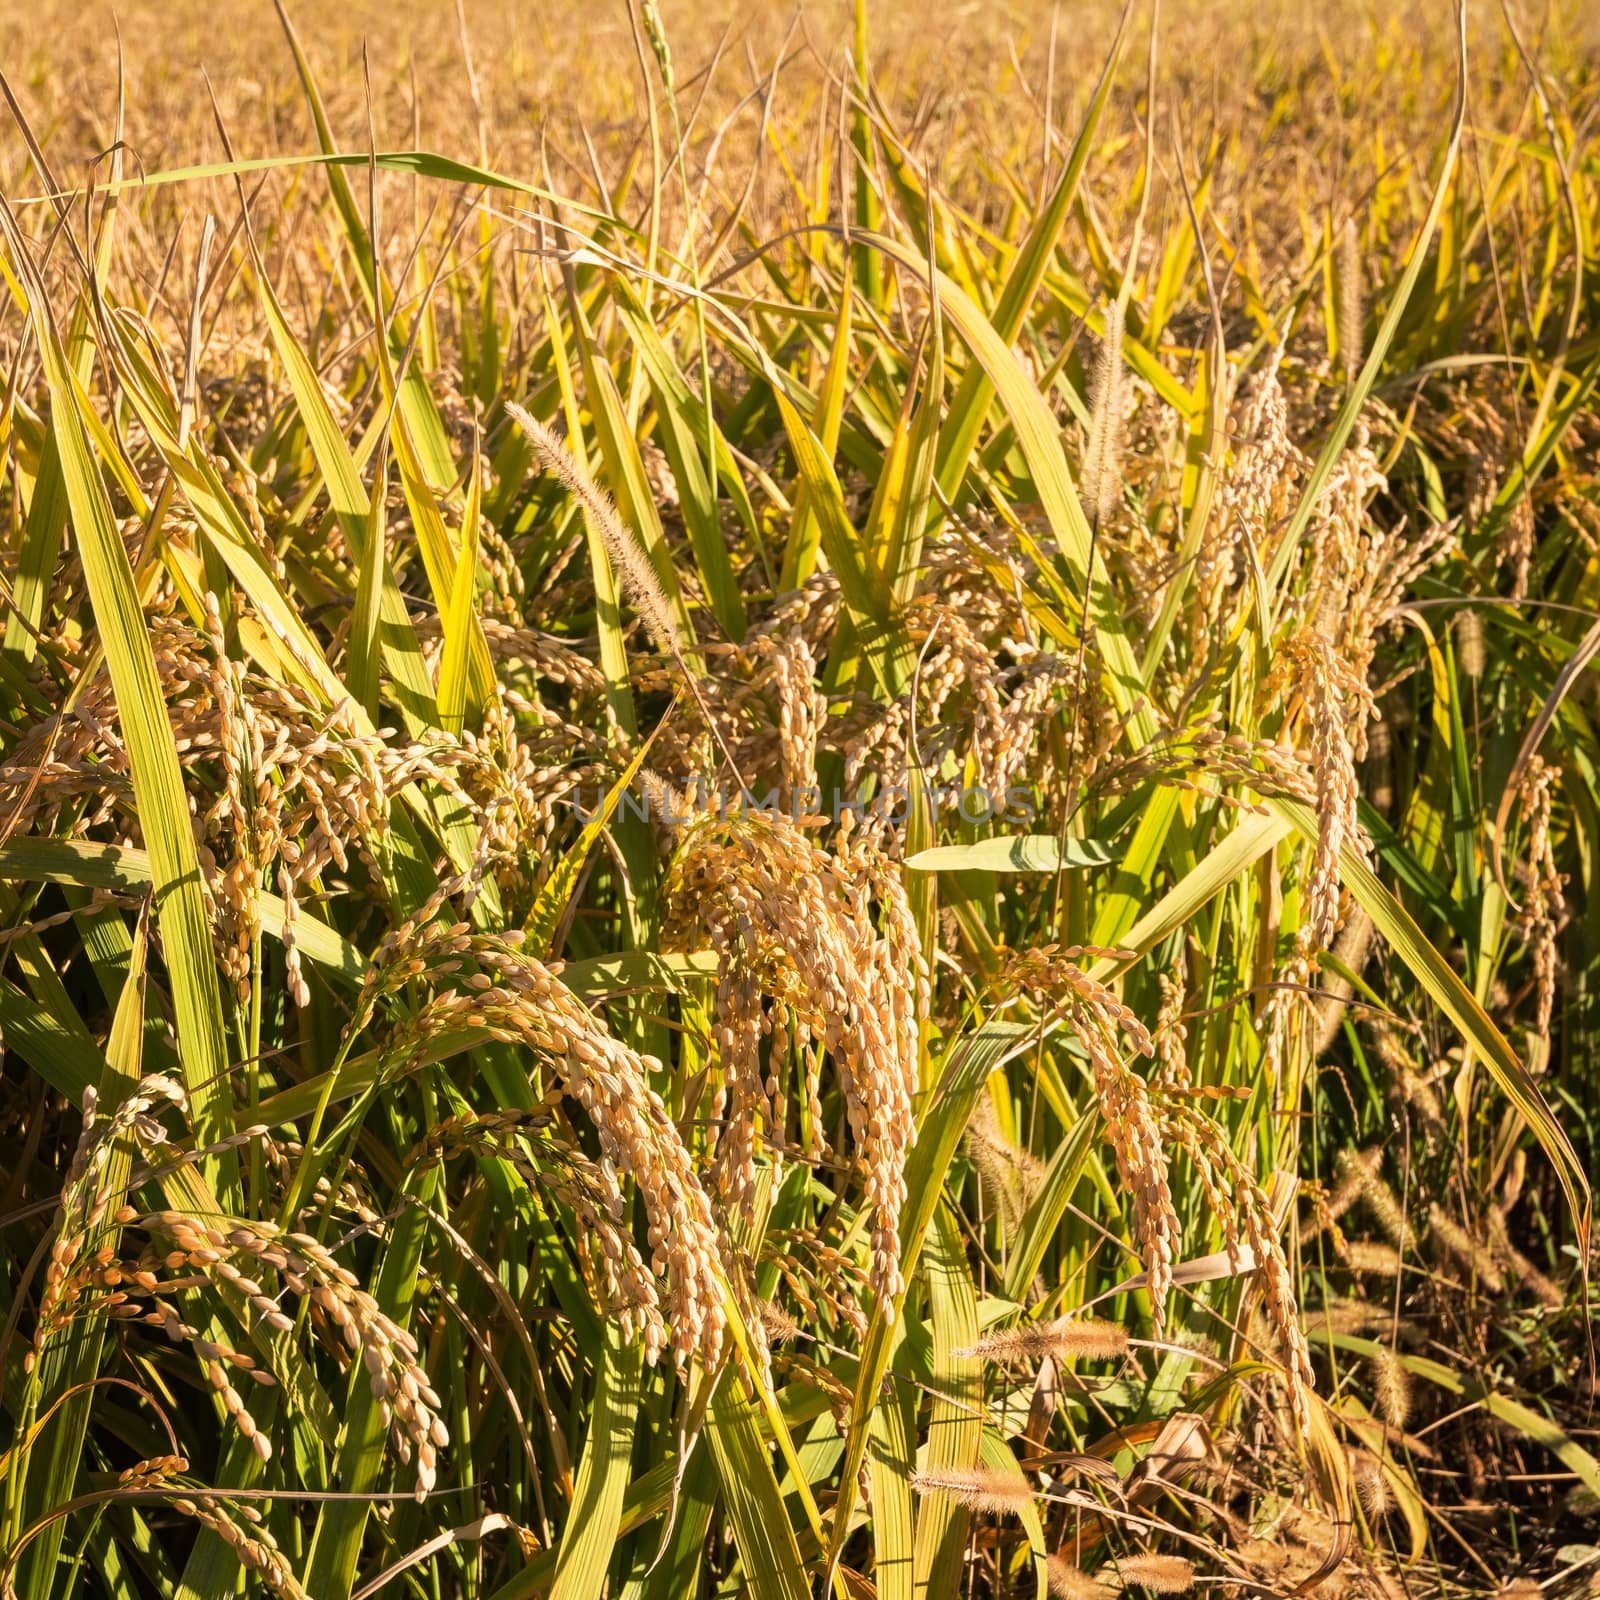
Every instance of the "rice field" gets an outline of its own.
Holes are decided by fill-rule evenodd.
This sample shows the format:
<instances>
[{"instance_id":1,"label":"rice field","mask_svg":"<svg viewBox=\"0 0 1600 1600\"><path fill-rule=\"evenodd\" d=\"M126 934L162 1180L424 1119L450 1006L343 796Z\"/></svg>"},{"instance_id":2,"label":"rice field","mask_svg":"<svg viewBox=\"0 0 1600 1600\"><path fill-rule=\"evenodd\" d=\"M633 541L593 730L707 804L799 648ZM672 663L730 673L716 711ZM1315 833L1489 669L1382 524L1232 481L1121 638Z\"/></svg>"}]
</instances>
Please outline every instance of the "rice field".
<instances>
[{"instance_id":1,"label":"rice field","mask_svg":"<svg viewBox=\"0 0 1600 1600\"><path fill-rule=\"evenodd\" d=\"M48 0L0 24L0 1595L339 1600L935 1600L1163 1595L1568 1599L1600 1592L1591 1184L1600 1150L1600 410L1600 27L1585 8L1504 3L967 5L931 15L892 0L562 5Z\"/></svg>"}]
</instances>

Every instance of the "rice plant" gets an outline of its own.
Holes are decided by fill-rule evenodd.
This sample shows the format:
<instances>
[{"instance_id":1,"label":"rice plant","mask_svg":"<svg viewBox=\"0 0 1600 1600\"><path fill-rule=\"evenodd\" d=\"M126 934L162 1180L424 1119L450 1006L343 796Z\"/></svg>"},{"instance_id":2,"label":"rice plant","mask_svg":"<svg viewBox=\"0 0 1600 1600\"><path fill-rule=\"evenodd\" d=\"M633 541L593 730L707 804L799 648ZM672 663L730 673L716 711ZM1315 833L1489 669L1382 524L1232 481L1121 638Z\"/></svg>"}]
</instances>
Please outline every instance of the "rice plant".
<instances>
[{"instance_id":1,"label":"rice plant","mask_svg":"<svg viewBox=\"0 0 1600 1600\"><path fill-rule=\"evenodd\" d=\"M1591 17L1557 7L1247 8L918 13L883 1L722 15L647 1L535 17L485 3L308 13L226 3L0 22L7 128L0 146L0 1014L6 1287L0 1349L0 1591L8 1596L805 1597L1582 1593L1598 1572L1589 1269L1600 931L1588 892L1600 843L1596 48Z\"/></svg>"}]
</instances>

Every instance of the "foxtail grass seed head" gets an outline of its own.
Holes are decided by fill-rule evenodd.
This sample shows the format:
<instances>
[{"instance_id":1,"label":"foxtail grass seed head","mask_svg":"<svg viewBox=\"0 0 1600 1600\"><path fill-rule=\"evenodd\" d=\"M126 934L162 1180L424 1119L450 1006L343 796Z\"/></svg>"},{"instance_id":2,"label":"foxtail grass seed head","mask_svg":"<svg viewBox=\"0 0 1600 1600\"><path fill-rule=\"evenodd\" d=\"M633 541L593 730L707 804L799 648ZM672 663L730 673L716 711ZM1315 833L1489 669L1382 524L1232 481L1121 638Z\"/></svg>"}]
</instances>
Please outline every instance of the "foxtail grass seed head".
<instances>
[{"instance_id":1,"label":"foxtail grass seed head","mask_svg":"<svg viewBox=\"0 0 1600 1600\"><path fill-rule=\"evenodd\" d=\"M1123 1588L1141 1587L1155 1594L1182 1594L1193 1588L1195 1579L1195 1563L1184 1558L1168 1555L1145 1554L1120 1557L1115 1564L1115 1570Z\"/></svg>"},{"instance_id":2,"label":"foxtail grass seed head","mask_svg":"<svg viewBox=\"0 0 1600 1600\"><path fill-rule=\"evenodd\" d=\"M1485 1215L1489 1250L1508 1277L1516 1281L1533 1295L1548 1310L1558 1310L1566 1301L1559 1286L1517 1248L1509 1236L1505 1208L1499 1205L1491 1205Z\"/></svg>"},{"instance_id":3,"label":"foxtail grass seed head","mask_svg":"<svg viewBox=\"0 0 1600 1600\"><path fill-rule=\"evenodd\" d=\"M1468 605L1458 612L1453 625L1456 638L1457 659L1462 672L1469 681L1478 682L1483 678L1486 667L1486 650L1485 633L1482 615L1476 607Z\"/></svg>"},{"instance_id":4,"label":"foxtail grass seed head","mask_svg":"<svg viewBox=\"0 0 1600 1600\"><path fill-rule=\"evenodd\" d=\"M1380 1171L1382 1151L1376 1148L1363 1153L1344 1147L1335 1158L1335 1170L1342 1187L1347 1181L1360 1196L1368 1213L1392 1244L1403 1250L1408 1243L1408 1230L1406 1218L1398 1199Z\"/></svg>"},{"instance_id":5,"label":"foxtail grass seed head","mask_svg":"<svg viewBox=\"0 0 1600 1600\"><path fill-rule=\"evenodd\" d=\"M955 1354L998 1364L1013 1363L1034 1363L1046 1358L1061 1360L1116 1360L1128 1350L1128 1332L1119 1325L1098 1319L1060 1318L1047 1322L997 1331Z\"/></svg>"},{"instance_id":6,"label":"foxtail grass seed head","mask_svg":"<svg viewBox=\"0 0 1600 1600\"><path fill-rule=\"evenodd\" d=\"M911 1488L921 1496L943 1493L970 1510L994 1516L1014 1514L1031 1506L1035 1495L1026 1480L1019 1474L988 1468L930 1467L913 1471L910 1476Z\"/></svg>"},{"instance_id":7,"label":"foxtail grass seed head","mask_svg":"<svg viewBox=\"0 0 1600 1600\"><path fill-rule=\"evenodd\" d=\"M1355 220L1352 216L1345 221L1340 234L1337 262L1337 328L1341 359L1347 382L1353 384L1362 365L1364 353L1365 298L1360 240Z\"/></svg>"},{"instance_id":8,"label":"foxtail grass seed head","mask_svg":"<svg viewBox=\"0 0 1600 1600\"><path fill-rule=\"evenodd\" d=\"M541 465L576 499L607 550L623 588L657 648L680 661L688 646L652 561L635 532L626 527L613 500L585 471L561 437L519 405L507 403L507 412L527 436Z\"/></svg>"},{"instance_id":9,"label":"foxtail grass seed head","mask_svg":"<svg viewBox=\"0 0 1600 1600\"><path fill-rule=\"evenodd\" d=\"M1349 1266L1356 1272L1384 1278L1398 1277L1402 1269L1402 1254L1391 1245L1363 1240L1349 1240L1344 1255Z\"/></svg>"},{"instance_id":10,"label":"foxtail grass seed head","mask_svg":"<svg viewBox=\"0 0 1600 1600\"><path fill-rule=\"evenodd\" d=\"M1505 1281L1499 1263L1487 1247L1453 1219L1437 1202L1432 1202L1428 1214L1428 1232L1430 1241L1434 1242L1462 1273L1476 1280L1484 1291L1498 1295L1504 1291Z\"/></svg>"},{"instance_id":11,"label":"foxtail grass seed head","mask_svg":"<svg viewBox=\"0 0 1600 1600\"><path fill-rule=\"evenodd\" d=\"M1382 1465L1376 1456L1365 1450L1354 1450L1350 1465L1351 1479L1362 1507L1369 1519L1377 1521L1386 1516L1393 1504L1393 1496Z\"/></svg>"},{"instance_id":12,"label":"foxtail grass seed head","mask_svg":"<svg viewBox=\"0 0 1600 1600\"><path fill-rule=\"evenodd\" d=\"M1008 1231L1015 1229L1036 1194L1044 1173L1043 1165L1029 1152L1019 1147L1004 1135L991 1099L981 1095L963 1137L963 1143L993 1204L997 1206Z\"/></svg>"},{"instance_id":13,"label":"foxtail grass seed head","mask_svg":"<svg viewBox=\"0 0 1600 1600\"><path fill-rule=\"evenodd\" d=\"M1082 471L1085 505L1100 528L1110 524L1121 494L1121 461L1125 427L1124 316L1120 299L1110 302L1105 313L1103 333L1093 375L1090 420Z\"/></svg>"},{"instance_id":14,"label":"foxtail grass seed head","mask_svg":"<svg viewBox=\"0 0 1600 1600\"><path fill-rule=\"evenodd\" d=\"M1107 1600L1115 1592L1114 1588L1096 1577L1084 1572L1059 1552L1052 1552L1047 1558L1047 1575L1048 1591L1054 1600Z\"/></svg>"},{"instance_id":15,"label":"foxtail grass seed head","mask_svg":"<svg viewBox=\"0 0 1600 1600\"><path fill-rule=\"evenodd\" d=\"M1396 1353L1383 1345L1372 1361L1374 1380L1373 1387L1379 1413L1392 1427L1403 1429L1409 1420L1412 1406L1412 1392L1410 1374Z\"/></svg>"}]
</instances>

